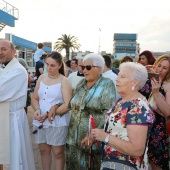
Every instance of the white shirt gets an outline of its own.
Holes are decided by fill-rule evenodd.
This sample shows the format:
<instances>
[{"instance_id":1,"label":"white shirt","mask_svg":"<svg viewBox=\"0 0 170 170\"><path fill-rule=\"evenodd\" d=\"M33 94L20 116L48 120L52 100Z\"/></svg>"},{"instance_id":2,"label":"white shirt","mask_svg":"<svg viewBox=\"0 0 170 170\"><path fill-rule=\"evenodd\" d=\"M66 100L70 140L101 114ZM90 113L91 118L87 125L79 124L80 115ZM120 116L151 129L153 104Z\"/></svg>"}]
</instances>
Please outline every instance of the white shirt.
<instances>
[{"instance_id":1,"label":"white shirt","mask_svg":"<svg viewBox=\"0 0 170 170\"><path fill-rule=\"evenodd\" d=\"M111 71L113 70L109 70L103 73L102 74L103 77L108 78L112 80L115 86L115 90L116 88L116 81L117 75L116 74ZM116 90L116 101L120 98L121 98L120 94L119 93L118 94Z\"/></svg>"},{"instance_id":2,"label":"white shirt","mask_svg":"<svg viewBox=\"0 0 170 170\"><path fill-rule=\"evenodd\" d=\"M0 74L1 72L2 70L3 72L3 68L1 63L0 66Z\"/></svg>"},{"instance_id":3,"label":"white shirt","mask_svg":"<svg viewBox=\"0 0 170 170\"><path fill-rule=\"evenodd\" d=\"M46 53L44 52L46 51L44 51L41 49L37 49L37 50L34 55L34 61L37 62L39 61L41 56Z\"/></svg>"},{"instance_id":4,"label":"white shirt","mask_svg":"<svg viewBox=\"0 0 170 170\"><path fill-rule=\"evenodd\" d=\"M76 72L72 72L68 77L69 81L71 85L72 89L75 89L77 85L84 77L82 76L77 76L77 70Z\"/></svg>"},{"instance_id":5,"label":"white shirt","mask_svg":"<svg viewBox=\"0 0 170 170\"><path fill-rule=\"evenodd\" d=\"M41 115L45 113L50 110L51 107L56 105L57 103L64 102L62 92L62 82L55 84L49 86L43 83L41 80L38 92L39 102L40 109L40 113ZM47 118L44 122L43 121L43 128L47 128L51 126L56 127L69 126L70 116L70 112L68 112L61 116L57 114L51 124L48 120ZM42 124L38 121L34 119L33 122L34 125L38 127L39 126Z\"/></svg>"}]
</instances>

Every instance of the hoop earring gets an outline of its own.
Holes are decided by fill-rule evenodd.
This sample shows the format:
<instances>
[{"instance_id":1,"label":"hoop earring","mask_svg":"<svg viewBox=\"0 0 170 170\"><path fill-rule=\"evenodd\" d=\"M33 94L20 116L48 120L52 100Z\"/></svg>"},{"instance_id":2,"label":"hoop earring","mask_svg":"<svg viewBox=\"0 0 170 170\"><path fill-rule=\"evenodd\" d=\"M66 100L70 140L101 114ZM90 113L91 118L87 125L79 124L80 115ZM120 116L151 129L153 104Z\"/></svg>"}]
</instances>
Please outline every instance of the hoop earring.
<instances>
[{"instance_id":1,"label":"hoop earring","mask_svg":"<svg viewBox=\"0 0 170 170\"><path fill-rule=\"evenodd\" d=\"M132 91L134 91L134 86L132 86Z\"/></svg>"}]
</instances>

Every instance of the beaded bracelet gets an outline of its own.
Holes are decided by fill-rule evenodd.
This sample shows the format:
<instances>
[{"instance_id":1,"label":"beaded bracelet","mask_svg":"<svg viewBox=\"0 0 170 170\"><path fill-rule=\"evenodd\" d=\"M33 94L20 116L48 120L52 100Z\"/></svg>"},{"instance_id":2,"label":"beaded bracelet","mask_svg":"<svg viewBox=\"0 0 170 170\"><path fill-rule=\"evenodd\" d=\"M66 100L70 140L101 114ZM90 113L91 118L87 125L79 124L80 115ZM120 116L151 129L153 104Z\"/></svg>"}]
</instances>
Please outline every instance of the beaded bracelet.
<instances>
[{"instance_id":1,"label":"beaded bracelet","mask_svg":"<svg viewBox=\"0 0 170 170\"><path fill-rule=\"evenodd\" d=\"M59 104L55 104L60 107L60 106L65 103L62 102L57 103Z\"/></svg>"},{"instance_id":2,"label":"beaded bracelet","mask_svg":"<svg viewBox=\"0 0 170 170\"><path fill-rule=\"evenodd\" d=\"M40 110L40 108L39 108L37 108L33 111Z\"/></svg>"}]
</instances>

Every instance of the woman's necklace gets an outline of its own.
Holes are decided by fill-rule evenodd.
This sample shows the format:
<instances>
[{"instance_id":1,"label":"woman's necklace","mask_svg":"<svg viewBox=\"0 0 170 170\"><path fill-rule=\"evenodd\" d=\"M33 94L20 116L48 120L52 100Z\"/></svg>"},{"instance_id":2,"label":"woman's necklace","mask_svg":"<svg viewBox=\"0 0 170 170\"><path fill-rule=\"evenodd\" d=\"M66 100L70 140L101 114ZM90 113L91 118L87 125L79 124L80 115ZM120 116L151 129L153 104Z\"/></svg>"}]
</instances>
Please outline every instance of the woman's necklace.
<instances>
[{"instance_id":1,"label":"woman's necklace","mask_svg":"<svg viewBox=\"0 0 170 170\"><path fill-rule=\"evenodd\" d=\"M48 73L48 77L51 79L58 79L60 75L59 75L56 77L51 77Z\"/></svg>"}]
</instances>

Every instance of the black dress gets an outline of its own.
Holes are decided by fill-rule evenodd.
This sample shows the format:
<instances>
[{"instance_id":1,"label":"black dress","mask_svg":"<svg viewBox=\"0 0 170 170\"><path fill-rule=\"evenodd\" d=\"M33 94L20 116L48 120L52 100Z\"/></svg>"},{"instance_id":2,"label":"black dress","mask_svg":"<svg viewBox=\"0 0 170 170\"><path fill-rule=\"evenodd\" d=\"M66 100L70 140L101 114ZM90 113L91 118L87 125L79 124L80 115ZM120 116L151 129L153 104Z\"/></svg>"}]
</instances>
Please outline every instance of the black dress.
<instances>
[{"instance_id":1,"label":"black dress","mask_svg":"<svg viewBox=\"0 0 170 170\"><path fill-rule=\"evenodd\" d=\"M156 120L155 121L151 129L148 146L148 154L149 160L150 160L157 165L158 165L164 170L169 170L169 164L168 143L168 135L166 127L166 121L165 117L164 117L155 111L154 110ZM148 80L145 85L139 92L143 95L148 99L150 95L152 89L150 80ZM161 87L159 91L163 96L165 96L165 92L163 88Z\"/></svg>"},{"instance_id":2,"label":"black dress","mask_svg":"<svg viewBox=\"0 0 170 170\"><path fill-rule=\"evenodd\" d=\"M158 113L154 111L156 120L155 121L152 127L150 136L148 146L148 154L149 160L150 160L154 163L158 165L164 170L169 170L169 159L168 142L168 135L166 127L166 121L165 117L164 117ZM165 93L163 88L161 86L160 90L159 90L162 95L165 96Z\"/></svg>"}]
</instances>

